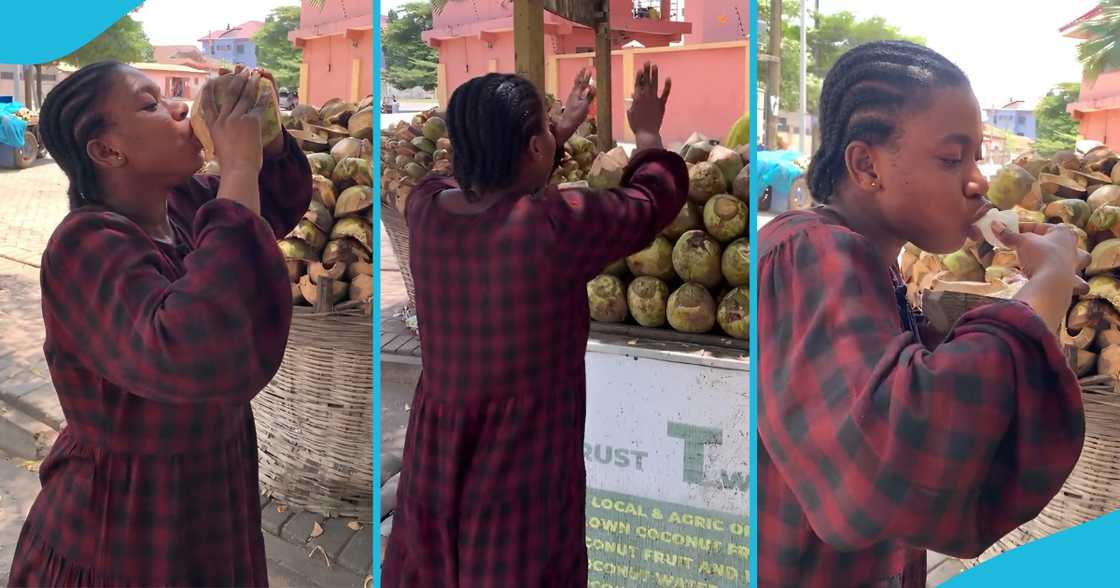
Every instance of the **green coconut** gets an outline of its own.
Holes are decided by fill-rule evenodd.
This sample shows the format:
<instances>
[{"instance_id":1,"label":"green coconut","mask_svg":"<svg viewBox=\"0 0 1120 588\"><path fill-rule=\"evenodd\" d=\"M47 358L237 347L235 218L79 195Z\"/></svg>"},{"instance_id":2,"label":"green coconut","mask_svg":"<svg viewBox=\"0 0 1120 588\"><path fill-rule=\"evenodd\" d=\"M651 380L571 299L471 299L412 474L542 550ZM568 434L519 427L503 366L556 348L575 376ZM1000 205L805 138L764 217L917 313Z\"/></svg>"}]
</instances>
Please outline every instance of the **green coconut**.
<instances>
[{"instance_id":1,"label":"green coconut","mask_svg":"<svg viewBox=\"0 0 1120 588\"><path fill-rule=\"evenodd\" d=\"M731 243L724 249L721 259L721 271L727 282L733 286L747 286L749 282L749 243L744 237Z\"/></svg>"},{"instance_id":2,"label":"green coconut","mask_svg":"<svg viewBox=\"0 0 1120 588\"><path fill-rule=\"evenodd\" d=\"M433 143L447 134L447 126L445 121L439 117L434 116L425 121L422 127L422 132L423 136Z\"/></svg>"},{"instance_id":3,"label":"green coconut","mask_svg":"<svg viewBox=\"0 0 1120 588\"><path fill-rule=\"evenodd\" d=\"M714 164L720 169L723 174L727 184L731 184L743 168L744 164L742 159L738 153L731 149L718 145L712 147L710 154L707 161Z\"/></svg>"},{"instance_id":4,"label":"green coconut","mask_svg":"<svg viewBox=\"0 0 1120 588\"><path fill-rule=\"evenodd\" d=\"M645 327L660 327L666 324L667 319L666 314L667 303L670 293L668 285L662 280L649 276L641 276L632 281L627 290L627 300L630 313L639 324Z\"/></svg>"},{"instance_id":5,"label":"green coconut","mask_svg":"<svg viewBox=\"0 0 1120 588\"><path fill-rule=\"evenodd\" d=\"M942 260L944 264L949 272L950 279L957 281L985 282L985 277L984 268L978 260L965 250L959 250L945 256Z\"/></svg>"},{"instance_id":6,"label":"green coconut","mask_svg":"<svg viewBox=\"0 0 1120 588\"><path fill-rule=\"evenodd\" d=\"M705 161L695 164L689 171L689 197L692 201L702 204L706 203L711 197L717 194L726 193L728 184L722 172L715 164Z\"/></svg>"},{"instance_id":7,"label":"green coconut","mask_svg":"<svg viewBox=\"0 0 1120 588\"><path fill-rule=\"evenodd\" d=\"M593 320L600 322L622 322L626 320L628 313L626 288L617 276L601 274L587 284L587 292L590 310L590 315Z\"/></svg>"},{"instance_id":8,"label":"green coconut","mask_svg":"<svg viewBox=\"0 0 1120 588\"><path fill-rule=\"evenodd\" d=\"M700 230L691 230L682 235L673 248L672 255L672 265L677 274L686 282L695 282L709 288L718 286L723 277L721 268L722 256L720 245L717 241L705 232Z\"/></svg>"},{"instance_id":9,"label":"green coconut","mask_svg":"<svg viewBox=\"0 0 1120 588\"><path fill-rule=\"evenodd\" d=\"M1025 169L1015 164L1008 164L999 171L990 183L987 195L992 204L1001 210L1008 210L1019 204L1030 191L1035 178Z\"/></svg>"},{"instance_id":10,"label":"green coconut","mask_svg":"<svg viewBox=\"0 0 1120 588\"><path fill-rule=\"evenodd\" d=\"M726 334L732 337L743 340L748 339L750 322L749 317L749 293L746 287L736 287L726 294L719 303L717 309L717 323Z\"/></svg>"},{"instance_id":11,"label":"green coconut","mask_svg":"<svg viewBox=\"0 0 1120 588\"><path fill-rule=\"evenodd\" d=\"M705 333L711 330L716 324L716 303L708 289L702 284L691 282L687 282L669 296L666 310L667 320L672 328L678 331L686 333Z\"/></svg>"},{"instance_id":12,"label":"green coconut","mask_svg":"<svg viewBox=\"0 0 1120 588\"><path fill-rule=\"evenodd\" d=\"M313 174L330 177L332 173L336 163L333 157L328 153L317 152L319 153L308 153L307 157Z\"/></svg>"},{"instance_id":13,"label":"green coconut","mask_svg":"<svg viewBox=\"0 0 1120 588\"><path fill-rule=\"evenodd\" d=\"M214 143L205 118L210 111L216 114L221 111L228 97L227 90L236 78L236 74L225 74L209 81L202 87L205 93L207 85L213 88L213 102L209 103L205 100L200 100L195 103L194 111L190 117L190 125L193 132L203 146L207 159L214 159ZM261 77L259 81L256 99L256 105L265 105L260 124L262 145L268 145L280 135L282 128L277 95L273 84L269 79ZM233 96L234 101L239 97Z\"/></svg>"},{"instance_id":14,"label":"green coconut","mask_svg":"<svg viewBox=\"0 0 1120 588\"><path fill-rule=\"evenodd\" d=\"M1091 261L1085 271L1087 275L1091 276L1114 270L1120 267L1120 238L1111 238L1103 241L1093 248L1091 255Z\"/></svg>"},{"instance_id":15,"label":"green coconut","mask_svg":"<svg viewBox=\"0 0 1120 588\"><path fill-rule=\"evenodd\" d=\"M745 234L748 223L748 208L747 204L730 195L724 194L717 194L706 203L703 210L703 217L704 225L710 235L722 243L727 243Z\"/></svg>"},{"instance_id":16,"label":"green coconut","mask_svg":"<svg viewBox=\"0 0 1120 588\"><path fill-rule=\"evenodd\" d=\"M1058 219L1060 222L1072 224L1076 226L1084 228L1091 214L1090 207L1086 201L1074 198L1066 198L1049 203L1045 208L1043 212L1048 219Z\"/></svg>"},{"instance_id":17,"label":"green coconut","mask_svg":"<svg viewBox=\"0 0 1120 588\"><path fill-rule=\"evenodd\" d=\"M697 204L690 202L686 202L677 216L661 233L673 243L675 243L681 235L690 230L703 228L703 223L701 209Z\"/></svg>"},{"instance_id":18,"label":"green coconut","mask_svg":"<svg viewBox=\"0 0 1120 588\"><path fill-rule=\"evenodd\" d=\"M674 248L670 241L663 236L658 236L645 248L627 257L626 263L631 273L636 276L650 276L665 280L671 280L674 276Z\"/></svg>"}]
</instances>

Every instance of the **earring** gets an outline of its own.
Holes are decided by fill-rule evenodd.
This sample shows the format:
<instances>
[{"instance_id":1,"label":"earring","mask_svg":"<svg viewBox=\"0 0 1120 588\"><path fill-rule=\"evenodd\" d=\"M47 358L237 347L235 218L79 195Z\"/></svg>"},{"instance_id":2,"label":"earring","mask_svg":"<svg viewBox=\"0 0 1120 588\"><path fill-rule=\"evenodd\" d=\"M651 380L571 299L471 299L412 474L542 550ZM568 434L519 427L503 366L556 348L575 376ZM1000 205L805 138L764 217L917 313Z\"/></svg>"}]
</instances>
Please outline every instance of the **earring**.
<instances>
[{"instance_id":1,"label":"earring","mask_svg":"<svg viewBox=\"0 0 1120 588\"><path fill-rule=\"evenodd\" d=\"M877 188L878 187L878 183L876 181L872 181L871 183L871 187L873 188Z\"/></svg>"}]
</instances>

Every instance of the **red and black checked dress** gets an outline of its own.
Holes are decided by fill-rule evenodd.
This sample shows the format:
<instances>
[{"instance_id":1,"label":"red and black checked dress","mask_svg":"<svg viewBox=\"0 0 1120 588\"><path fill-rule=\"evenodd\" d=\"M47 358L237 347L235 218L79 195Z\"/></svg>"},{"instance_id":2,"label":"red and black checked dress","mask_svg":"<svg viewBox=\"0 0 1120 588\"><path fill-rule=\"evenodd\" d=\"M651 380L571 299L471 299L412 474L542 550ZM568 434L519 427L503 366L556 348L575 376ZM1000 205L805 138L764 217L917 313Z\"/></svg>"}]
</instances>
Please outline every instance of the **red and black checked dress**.
<instances>
[{"instance_id":1,"label":"red and black checked dress","mask_svg":"<svg viewBox=\"0 0 1120 588\"><path fill-rule=\"evenodd\" d=\"M199 175L168 196L169 216L179 246L154 241L130 219L102 208L88 207L70 213L55 231L43 255L41 280L46 336L44 351L67 424L40 469L41 491L24 526L15 555L10 580L11 586L266 586L268 582L261 529L256 436L250 401L277 371L287 342L292 300L286 270L275 242L292 228L307 209L312 194L309 164L293 139L287 137L284 155L265 162L260 175L262 218L237 202L215 199L219 178Z\"/></svg>"},{"instance_id":2,"label":"red and black checked dress","mask_svg":"<svg viewBox=\"0 0 1120 588\"><path fill-rule=\"evenodd\" d=\"M411 410L394 522L381 577L385 588L540 588L586 586L584 431L585 399L584 354L590 325L586 283L611 262L646 246L677 215L687 196L688 174L680 156L660 149L636 153L619 189L604 191L549 188L537 194L505 199L479 215L461 216L443 210L437 194L458 186L452 178L430 177L413 192L408 204L411 256L421 336L423 371Z\"/></svg>"},{"instance_id":3,"label":"red and black checked dress","mask_svg":"<svg viewBox=\"0 0 1120 588\"><path fill-rule=\"evenodd\" d=\"M759 539L759 587L925 587L925 549L971 558L1008 532L1034 517L1055 495L1078 459L1084 436L1084 416L1078 385L1054 337L1031 308L1014 300L969 311L934 351L928 351L904 325L910 307L900 310L892 272L868 240L815 210L783 214L760 231L759 302L759 513L753 531Z\"/></svg>"}]
</instances>

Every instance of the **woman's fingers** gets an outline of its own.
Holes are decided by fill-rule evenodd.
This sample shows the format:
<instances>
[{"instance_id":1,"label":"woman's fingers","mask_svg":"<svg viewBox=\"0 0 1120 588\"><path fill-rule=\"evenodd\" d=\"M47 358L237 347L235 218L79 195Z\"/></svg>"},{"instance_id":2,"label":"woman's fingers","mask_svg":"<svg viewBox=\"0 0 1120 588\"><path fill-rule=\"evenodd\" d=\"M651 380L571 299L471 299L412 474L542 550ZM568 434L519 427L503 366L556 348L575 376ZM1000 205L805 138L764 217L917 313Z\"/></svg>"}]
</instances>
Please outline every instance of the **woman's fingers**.
<instances>
[{"instance_id":1,"label":"woman's fingers","mask_svg":"<svg viewBox=\"0 0 1120 588\"><path fill-rule=\"evenodd\" d=\"M1046 223L1023 222L1019 224L1019 233L1031 233L1041 235L1043 235L1054 229L1057 225ZM994 222L992 226L995 228L997 224ZM999 226L1003 226L1001 223Z\"/></svg>"},{"instance_id":2,"label":"woman's fingers","mask_svg":"<svg viewBox=\"0 0 1120 588\"><path fill-rule=\"evenodd\" d=\"M208 127L212 126L218 117L219 113L215 111L214 104L214 84L205 84L202 89L197 106L200 107L203 119Z\"/></svg>"},{"instance_id":3,"label":"woman's fingers","mask_svg":"<svg viewBox=\"0 0 1120 588\"><path fill-rule=\"evenodd\" d=\"M671 86L671 78L666 78L664 88L662 94L660 98L663 106L666 104L670 94ZM654 91L656 92L656 87Z\"/></svg>"},{"instance_id":4,"label":"woman's fingers","mask_svg":"<svg viewBox=\"0 0 1120 588\"><path fill-rule=\"evenodd\" d=\"M259 74L251 74L244 84L239 96L236 104L231 110L231 114L241 115L247 112L254 107L258 100Z\"/></svg>"},{"instance_id":5,"label":"woman's fingers","mask_svg":"<svg viewBox=\"0 0 1120 588\"><path fill-rule=\"evenodd\" d=\"M1078 275L1076 278L1074 289L1074 294L1079 296L1089 293L1090 288L1087 282Z\"/></svg>"},{"instance_id":6,"label":"woman's fingers","mask_svg":"<svg viewBox=\"0 0 1120 588\"><path fill-rule=\"evenodd\" d=\"M1087 252L1078 248L1077 256L1078 258L1078 271L1084 271L1091 262L1091 255Z\"/></svg>"}]
</instances>

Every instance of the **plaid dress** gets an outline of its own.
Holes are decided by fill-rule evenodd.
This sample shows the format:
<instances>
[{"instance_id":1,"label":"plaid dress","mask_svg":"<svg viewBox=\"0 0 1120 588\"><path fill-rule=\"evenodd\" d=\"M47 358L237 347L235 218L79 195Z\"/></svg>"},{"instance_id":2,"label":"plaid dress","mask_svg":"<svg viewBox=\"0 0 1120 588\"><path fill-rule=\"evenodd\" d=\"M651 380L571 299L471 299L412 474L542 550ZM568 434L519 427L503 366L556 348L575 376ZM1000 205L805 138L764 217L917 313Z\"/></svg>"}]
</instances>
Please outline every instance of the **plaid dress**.
<instances>
[{"instance_id":1,"label":"plaid dress","mask_svg":"<svg viewBox=\"0 0 1120 588\"><path fill-rule=\"evenodd\" d=\"M866 239L814 211L784 213L760 231L759 302L760 361L758 411L759 451L759 515L753 532L759 537L759 587L925 586L925 549L973 558L1006 533L1037 515L1057 492L1079 458L1084 434L1084 416L1078 385L1059 348L1058 340L1028 306L1019 302L998 303L970 311L932 353L916 340L907 307L900 310L889 268Z\"/></svg>"},{"instance_id":2,"label":"plaid dress","mask_svg":"<svg viewBox=\"0 0 1120 588\"><path fill-rule=\"evenodd\" d=\"M393 528L383 566L382 585L387 588L427 588L572 587L586 585L584 432L585 398L584 354L590 325L586 283L611 262L646 246L681 210L688 190L688 172L680 156L660 149L636 153L620 187L609 191L547 188L540 193L505 199L479 215L459 216L444 210L437 200L440 192L458 187L452 178L432 176L416 188L408 203L411 255L421 336L423 371L411 409Z\"/></svg>"},{"instance_id":3,"label":"plaid dress","mask_svg":"<svg viewBox=\"0 0 1120 588\"><path fill-rule=\"evenodd\" d=\"M10 576L11 586L266 586L268 582L261 529L256 436L250 401L277 371L287 342L292 300L286 270L275 240L289 231L307 209L311 196L310 166L295 141L287 137L284 156L266 161L260 174L263 219L237 202L215 199L219 178L199 175L168 196L169 216L178 246L154 241L130 219L103 208L89 207L71 212L55 231L43 255L41 282L46 335L44 350L67 424L39 471L42 488L21 533Z\"/></svg>"}]
</instances>

